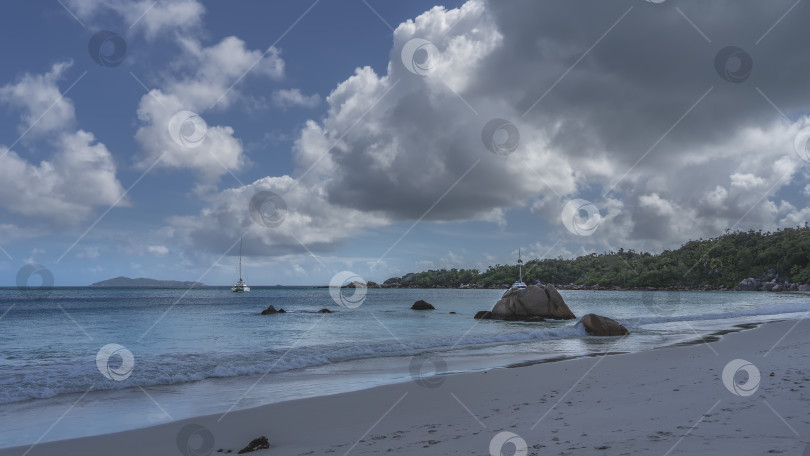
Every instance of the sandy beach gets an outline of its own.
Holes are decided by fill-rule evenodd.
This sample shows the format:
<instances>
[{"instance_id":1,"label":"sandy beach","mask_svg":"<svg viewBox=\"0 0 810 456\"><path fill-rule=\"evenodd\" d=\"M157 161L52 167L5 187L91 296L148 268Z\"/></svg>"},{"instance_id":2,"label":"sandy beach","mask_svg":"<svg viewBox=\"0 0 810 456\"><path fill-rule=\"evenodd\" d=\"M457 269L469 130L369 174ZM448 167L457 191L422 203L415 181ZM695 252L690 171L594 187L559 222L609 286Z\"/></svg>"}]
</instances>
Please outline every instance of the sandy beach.
<instances>
[{"instance_id":1,"label":"sandy beach","mask_svg":"<svg viewBox=\"0 0 810 456\"><path fill-rule=\"evenodd\" d=\"M610 355L424 379L349 393L287 402L120 433L6 449L0 455L21 456L80 454L152 455L191 454L214 454L220 449L235 453L258 435L268 437L271 447L256 454L289 455L351 454L440 455L500 454L558 454L597 455L652 454L710 454L715 455L804 454L810 437L809 397L805 386L810 379L809 322L796 320L765 324L757 328L725 335L717 342L667 348L632 354ZM734 359L747 360L762 376L757 386L756 375L737 374L736 385L724 380L723 369Z\"/></svg>"}]
</instances>

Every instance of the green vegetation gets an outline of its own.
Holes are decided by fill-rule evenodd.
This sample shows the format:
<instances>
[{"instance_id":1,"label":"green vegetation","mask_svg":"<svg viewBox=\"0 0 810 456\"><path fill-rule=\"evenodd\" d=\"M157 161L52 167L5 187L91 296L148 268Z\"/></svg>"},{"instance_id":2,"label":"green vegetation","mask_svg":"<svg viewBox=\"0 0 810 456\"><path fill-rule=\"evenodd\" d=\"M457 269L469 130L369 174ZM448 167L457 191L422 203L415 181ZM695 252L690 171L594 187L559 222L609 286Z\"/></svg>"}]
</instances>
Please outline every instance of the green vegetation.
<instances>
[{"instance_id":1,"label":"green vegetation","mask_svg":"<svg viewBox=\"0 0 810 456\"><path fill-rule=\"evenodd\" d=\"M698 287L705 285L733 287L748 276L768 281L778 275L780 281L787 280L798 283L810 283L810 228L806 226L779 230L774 233L757 231L727 233L716 238L688 242L678 249L656 255L621 249L617 252L596 253L569 260L560 258L528 261L524 266L524 280L528 283L537 280L548 283L608 287L653 287L662 288L671 286ZM390 280L385 283L398 282L415 287L457 287L462 284L492 285L509 284L518 276L518 266L497 264L482 272L476 269L431 270Z\"/></svg>"}]
</instances>

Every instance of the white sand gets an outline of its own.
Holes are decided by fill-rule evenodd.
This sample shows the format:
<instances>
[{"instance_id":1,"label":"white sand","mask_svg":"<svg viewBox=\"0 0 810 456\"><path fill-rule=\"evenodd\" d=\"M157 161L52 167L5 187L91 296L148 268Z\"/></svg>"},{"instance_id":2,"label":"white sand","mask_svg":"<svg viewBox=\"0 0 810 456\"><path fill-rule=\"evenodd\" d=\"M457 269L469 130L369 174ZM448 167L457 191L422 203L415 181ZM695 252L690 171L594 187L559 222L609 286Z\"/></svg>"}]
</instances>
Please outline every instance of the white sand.
<instances>
[{"instance_id":1,"label":"white sand","mask_svg":"<svg viewBox=\"0 0 810 456\"><path fill-rule=\"evenodd\" d=\"M286 402L230 413L218 422L219 414L138 430L0 451L0 456L75 455L181 455L176 439L182 427L194 422L209 429L214 439L214 452L220 448L236 451L258 435L268 436L272 449L253 453L259 455L343 454L360 455L487 455L492 438L504 430L516 433L528 443L528 454L623 455L760 455L769 454L802 455L810 439L810 396L806 387L810 378L810 322L801 321L772 351L768 352L797 322L770 323L754 330L730 334L715 343L656 350L637 354L606 356L444 377L444 383L431 389L412 382L338 395ZM762 373L759 389L749 397L735 396L724 385L720 377L726 363L738 357L752 362ZM197 447L202 438L192 437L190 446ZM505 445L503 455L512 454L513 446Z\"/></svg>"}]
</instances>

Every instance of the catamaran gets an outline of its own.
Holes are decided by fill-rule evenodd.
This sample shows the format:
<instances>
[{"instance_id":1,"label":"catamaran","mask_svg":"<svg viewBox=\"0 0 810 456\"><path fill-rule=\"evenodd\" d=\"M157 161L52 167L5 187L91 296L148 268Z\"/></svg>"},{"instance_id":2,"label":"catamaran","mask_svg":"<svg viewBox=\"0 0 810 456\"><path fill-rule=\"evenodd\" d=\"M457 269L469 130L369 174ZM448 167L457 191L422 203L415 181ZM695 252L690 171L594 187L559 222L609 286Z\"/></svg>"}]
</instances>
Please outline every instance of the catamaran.
<instances>
[{"instance_id":1,"label":"catamaran","mask_svg":"<svg viewBox=\"0 0 810 456\"><path fill-rule=\"evenodd\" d=\"M522 280L522 268L523 262L520 255L520 248L519 251L519 255L517 263L519 267L519 279L513 283L512 287L510 288L519 289L523 289L527 288L527 286Z\"/></svg>"},{"instance_id":2,"label":"catamaran","mask_svg":"<svg viewBox=\"0 0 810 456\"><path fill-rule=\"evenodd\" d=\"M240 243L239 266L239 278L237 283L231 287L232 292L240 293L243 292L249 292L250 288L247 283L243 280L242 275L242 241L240 238Z\"/></svg>"}]
</instances>

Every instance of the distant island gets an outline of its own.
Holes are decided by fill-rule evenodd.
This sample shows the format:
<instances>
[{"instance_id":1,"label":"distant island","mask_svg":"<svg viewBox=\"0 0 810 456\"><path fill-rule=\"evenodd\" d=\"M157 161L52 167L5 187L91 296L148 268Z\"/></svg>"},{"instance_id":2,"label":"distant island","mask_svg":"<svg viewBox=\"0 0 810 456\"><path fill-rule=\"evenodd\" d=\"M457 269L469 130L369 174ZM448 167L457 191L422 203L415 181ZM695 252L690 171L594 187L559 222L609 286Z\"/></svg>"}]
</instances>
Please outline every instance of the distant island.
<instances>
[{"instance_id":1,"label":"distant island","mask_svg":"<svg viewBox=\"0 0 810 456\"><path fill-rule=\"evenodd\" d=\"M184 281L158 280L147 278L132 278L120 276L118 277L98 282L91 284L90 287L107 287L130 288L196 288L205 287L206 285L200 282Z\"/></svg>"},{"instance_id":2,"label":"distant island","mask_svg":"<svg viewBox=\"0 0 810 456\"><path fill-rule=\"evenodd\" d=\"M561 289L666 290L713 290L810 291L810 228L806 225L802 227L780 229L775 232L749 231L730 232L715 238L690 241L675 250L667 250L659 254L620 249L616 252L594 253L573 259L534 259L526 262L523 268L523 279L527 284L550 283ZM508 288L518 275L518 268L516 264L504 265L497 264L482 271L475 269L441 269L407 274L401 277L393 277L380 284L369 282L368 288Z\"/></svg>"}]
</instances>

